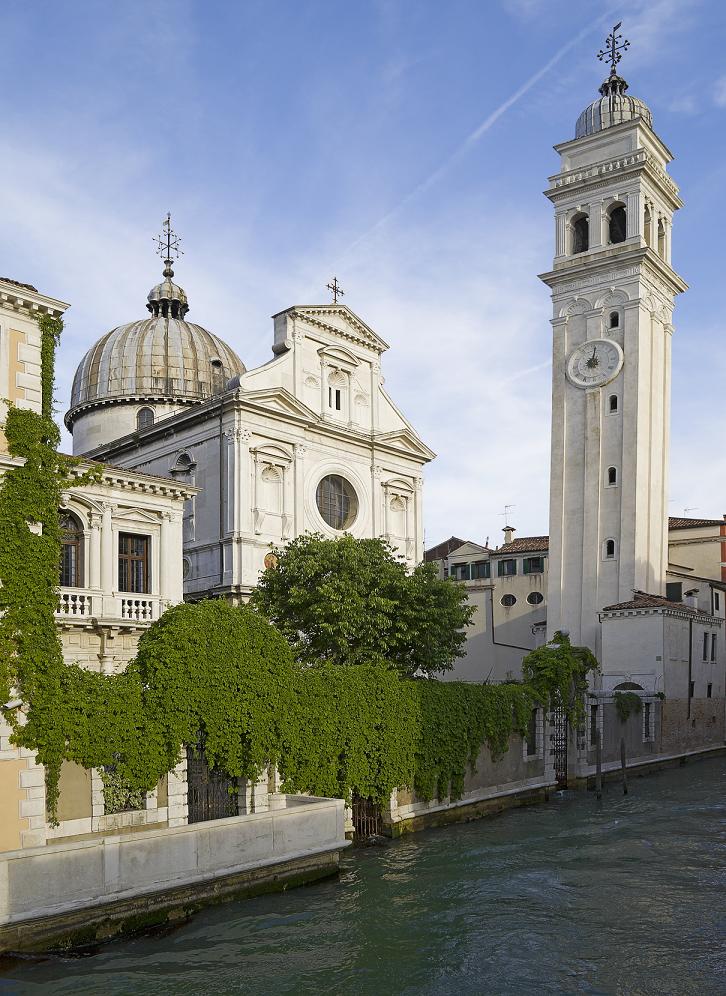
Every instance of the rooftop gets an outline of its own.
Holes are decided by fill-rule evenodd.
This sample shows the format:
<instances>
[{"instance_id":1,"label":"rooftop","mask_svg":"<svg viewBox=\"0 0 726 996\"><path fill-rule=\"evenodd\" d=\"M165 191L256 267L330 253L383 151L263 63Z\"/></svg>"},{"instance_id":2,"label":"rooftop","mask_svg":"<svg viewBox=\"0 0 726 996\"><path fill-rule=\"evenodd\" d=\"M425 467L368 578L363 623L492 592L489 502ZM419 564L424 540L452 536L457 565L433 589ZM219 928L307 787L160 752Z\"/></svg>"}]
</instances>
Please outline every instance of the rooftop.
<instances>
[{"instance_id":1,"label":"rooftop","mask_svg":"<svg viewBox=\"0 0 726 996\"><path fill-rule=\"evenodd\" d=\"M603 612L622 610L635 609L661 608L679 611L694 615L708 615L703 610L695 609L681 602L674 602L663 596L646 593L638 590L633 591L634 598L628 601L603 607Z\"/></svg>"},{"instance_id":2,"label":"rooftop","mask_svg":"<svg viewBox=\"0 0 726 996\"><path fill-rule=\"evenodd\" d=\"M529 552L547 552L549 545L549 536L533 536L531 537L520 537L502 545L493 552L495 554L515 554Z\"/></svg>"},{"instance_id":3,"label":"rooftop","mask_svg":"<svg viewBox=\"0 0 726 996\"><path fill-rule=\"evenodd\" d=\"M39 293L36 287L30 284L17 281L11 278L5 277L0 277L0 282L3 282L19 288L25 289L37 293Z\"/></svg>"},{"instance_id":4,"label":"rooftop","mask_svg":"<svg viewBox=\"0 0 726 996\"><path fill-rule=\"evenodd\" d=\"M722 519L689 518L687 517L669 517L669 530L696 528L715 526L722 526L726 520Z\"/></svg>"},{"instance_id":5,"label":"rooftop","mask_svg":"<svg viewBox=\"0 0 726 996\"><path fill-rule=\"evenodd\" d=\"M423 559L427 562L431 562L446 559L452 551L464 545L469 541L453 536L446 540L425 551Z\"/></svg>"}]
</instances>

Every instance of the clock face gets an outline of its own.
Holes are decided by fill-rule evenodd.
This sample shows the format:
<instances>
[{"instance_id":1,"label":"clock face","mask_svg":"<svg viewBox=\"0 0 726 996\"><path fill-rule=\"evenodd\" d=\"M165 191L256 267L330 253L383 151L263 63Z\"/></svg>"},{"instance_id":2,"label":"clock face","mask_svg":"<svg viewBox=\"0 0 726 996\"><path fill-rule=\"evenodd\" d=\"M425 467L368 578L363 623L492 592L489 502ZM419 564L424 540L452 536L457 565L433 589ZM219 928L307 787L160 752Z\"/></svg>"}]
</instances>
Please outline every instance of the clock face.
<instances>
[{"instance_id":1,"label":"clock face","mask_svg":"<svg viewBox=\"0 0 726 996\"><path fill-rule=\"evenodd\" d=\"M619 345L610 339L594 339L580 345L573 350L567 362L567 376L574 385L581 388L599 387L609 382L620 372L623 362L623 353Z\"/></svg>"}]
</instances>

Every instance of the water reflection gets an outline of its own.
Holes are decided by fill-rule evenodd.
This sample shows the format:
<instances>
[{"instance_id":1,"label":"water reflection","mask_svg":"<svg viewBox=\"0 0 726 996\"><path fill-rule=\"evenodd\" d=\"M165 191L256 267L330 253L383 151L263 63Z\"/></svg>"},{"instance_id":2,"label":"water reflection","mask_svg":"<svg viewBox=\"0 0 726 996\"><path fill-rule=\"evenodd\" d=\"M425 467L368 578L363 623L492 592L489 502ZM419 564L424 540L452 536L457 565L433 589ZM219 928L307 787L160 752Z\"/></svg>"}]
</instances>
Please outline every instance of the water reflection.
<instances>
[{"instance_id":1,"label":"water reflection","mask_svg":"<svg viewBox=\"0 0 726 996\"><path fill-rule=\"evenodd\" d=\"M173 932L109 945L90 958L15 964L0 974L0 993L115 994L337 993L356 994L531 994L535 993L670 994L708 996L726 991L726 760L717 759L632 781L629 797L610 785L600 806L591 793L567 793L548 805L513 811L496 818L408 837L384 847L349 852L340 879L283 894L209 909Z\"/></svg>"}]
</instances>

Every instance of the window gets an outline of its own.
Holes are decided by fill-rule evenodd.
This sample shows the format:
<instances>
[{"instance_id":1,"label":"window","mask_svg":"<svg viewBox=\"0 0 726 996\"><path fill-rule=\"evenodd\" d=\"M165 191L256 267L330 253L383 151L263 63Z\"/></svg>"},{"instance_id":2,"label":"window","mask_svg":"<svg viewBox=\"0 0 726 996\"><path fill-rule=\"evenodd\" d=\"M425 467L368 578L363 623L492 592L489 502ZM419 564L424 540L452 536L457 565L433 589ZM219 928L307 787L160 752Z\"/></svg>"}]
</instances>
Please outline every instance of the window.
<instances>
[{"instance_id":1,"label":"window","mask_svg":"<svg viewBox=\"0 0 726 996\"><path fill-rule=\"evenodd\" d=\"M609 218L609 241L613 244L624 242L626 238L627 226L626 210L622 205L618 205L611 210Z\"/></svg>"},{"instance_id":2,"label":"window","mask_svg":"<svg viewBox=\"0 0 726 996\"><path fill-rule=\"evenodd\" d=\"M719 612L720 608L720 593L716 591L714 594L714 610Z\"/></svg>"},{"instance_id":3,"label":"window","mask_svg":"<svg viewBox=\"0 0 726 996\"><path fill-rule=\"evenodd\" d=\"M644 703L643 710L644 708L643 729L643 737L644 741L650 740L652 736L652 703Z\"/></svg>"},{"instance_id":4,"label":"window","mask_svg":"<svg viewBox=\"0 0 726 996\"><path fill-rule=\"evenodd\" d=\"M451 569L451 574L454 579L461 581L471 580L471 565L467 563L465 564L461 564L453 565Z\"/></svg>"},{"instance_id":5,"label":"window","mask_svg":"<svg viewBox=\"0 0 726 996\"><path fill-rule=\"evenodd\" d=\"M605 541L605 559L614 559L616 549L615 542L612 538Z\"/></svg>"},{"instance_id":6,"label":"window","mask_svg":"<svg viewBox=\"0 0 726 996\"><path fill-rule=\"evenodd\" d=\"M539 605L544 601L544 597L542 593L538 591L533 591L528 594L527 598L527 602L532 605Z\"/></svg>"},{"instance_id":7,"label":"window","mask_svg":"<svg viewBox=\"0 0 726 996\"><path fill-rule=\"evenodd\" d=\"M694 698L695 690L695 682L690 680L689 685L689 697L690 699Z\"/></svg>"},{"instance_id":8,"label":"window","mask_svg":"<svg viewBox=\"0 0 726 996\"><path fill-rule=\"evenodd\" d=\"M317 487L316 496L317 508L325 522L334 529L343 530L352 525L356 518L358 510L358 500L355 491L350 483L342 477L337 475L328 475L321 480Z\"/></svg>"},{"instance_id":9,"label":"window","mask_svg":"<svg viewBox=\"0 0 726 996\"><path fill-rule=\"evenodd\" d=\"M139 593L149 593L149 536L120 533L119 537L118 560L118 583L119 591Z\"/></svg>"},{"instance_id":10,"label":"window","mask_svg":"<svg viewBox=\"0 0 726 996\"><path fill-rule=\"evenodd\" d=\"M716 662L717 656L717 634L713 632L711 639L711 657L710 655L711 662Z\"/></svg>"},{"instance_id":11,"label":"window","mask_svg":"<svg viewBox=\"0 0 726 996\"><path fill-rule=\"evenodd\" d=\"M704 632L703 637L703 660L706 661L709 659L708 649L709 651L709 633Z\"/></svg>"},{"instance_id":12,"label":"window","mask_svg":"<svg viewBox=\"0 0 726 996\"><path fill-rule=\"evenodd\" d=\"M707 685L707 698L712 698L712 683L709 682Z\"/></svg>"},{"instance_id":13,"label":"window","mask_svg":"<svg viewBox=\"0 0 726 996\"><path fill-rule=\"evenodd\" d=\"M341 389L338 388L328 387L329 399L329 407L337 411L340 411L342 406L342 396Z\"/></svg>"},{"instance_id":14,"label":"window","mask_svg":"<svg viewBox=\"0 0 726 996\"><path fill-rule=\"evenodd\" d=\"M154 410L148 407L144 407L139 410L137 414L137 430L142 430L153 425L155 416L154 415Z\"/></svg>"},{"instance_id":15,"label":"window","mask_svg":"<svg viewBox=\"0 0 726 996\"><path fill-rule=\"evenodd\" d=\"M498 577L513 576L517 574L517 563L516 559L503 559L498 562Z\"/></svg>"},{"instance_id":16,"label":"window","mask_svg":"<svg viewBox=\"0 0 726 996\"><path fill-rule=\"evenodd\" d=\"M479 561L481 562L476 562L471 565L471 579L488 579L491 575L491 565L489 561Z\"/></svg>"},{"instance_id":17,"label":"window","mask_svg":"<svg viewBox=\"0 0 726 996\"><path fill-rule=\"evenodd\" d=\"M526 752L528 757L537 756L537 750L538 708L531 710L527 731L526 742Z\"/></svg>"},{"instance_id":18,"label":"window","mask_svg":"<svg viewBox=\"0 0 726 996\"><path fill-rule=\"evenodd\" d=\"M613 414L618 412L618 396L613 394L614 395L610 395L608 403L609 407L609 413Z\"/></svg>"},{"instance_id":19,"label":"window","mask_svg":"<svg viewBox=\"0 0 726 996\"><path fill-rule=\"evenodd\" d=\"M610 313L609 320L609 325L610 329L615 329L619 328L619 314L616 310Z\"/></svg>"},{"instance_id":20,"label":"window","mask_svg":"<svg viewBox=\"0 0 726 996\"><path fill-rule=\"evenodd\" d=\"M589 247L589 219L587 215L581 214L574 218L572 225L573 254L578 254L587 251Z\"/></svg>"},{"instance_id":21,"label":"window","mask_svg":"<svg viewBox=\"0 0 726 996\"><path fill-rule=\"evenodd\" d=\"M78 519L70 512L61 510L60 515L61 547L60 572L59 584L63 587L83 587L83 529Z\"/></svg>"},{"instance_id":22,"label":"window","mask_svg":"<svg viewBox=\"0 0 726 996\"><path fill-rule=\"evenodd\" d=\"M659 255L663 258L665 258L665 226L663 221L661 218L658 223L657 234L657 250Z\"/></svg>"},{"instance_id":23,"label":"window","mask_svg":"<svg viewBox=\"0 0 726 996\"><path fill-rule=\"evenodd\" d=\"M597 704L591 704L590 709L590 747L597 747L598 737L598 708Z\"/></svg>"},{"instance_id":24,"label":"window","mask_svg":"<svg viewBox=\"0 0 726 996\"><path fill-rule=\"evenodd\" d=\"M608 468L607 474L608 486L617 486L617 469L612 466Z\"/></svg>"},{"instance_id":25,"label":"window","mask_svg":"<svg viewBox=\"0 0 726 996\"><path fill-rule=\"evenodd\" d=\"M511 594L505 594L500 600L503 607L510 608L516 604L517 600L515 596Z\"/></svg>"},{"instance_id":26,"label":"window","mask_svg":"<svg viewBox=\"0 0 726 996\"><path fill-rule=\"evenodd\" d=\"M544 557L540 556L536 556L534 557L524 558L523 563L523 574L539 574L544 572Z\"/></svg>"}]
</instances>

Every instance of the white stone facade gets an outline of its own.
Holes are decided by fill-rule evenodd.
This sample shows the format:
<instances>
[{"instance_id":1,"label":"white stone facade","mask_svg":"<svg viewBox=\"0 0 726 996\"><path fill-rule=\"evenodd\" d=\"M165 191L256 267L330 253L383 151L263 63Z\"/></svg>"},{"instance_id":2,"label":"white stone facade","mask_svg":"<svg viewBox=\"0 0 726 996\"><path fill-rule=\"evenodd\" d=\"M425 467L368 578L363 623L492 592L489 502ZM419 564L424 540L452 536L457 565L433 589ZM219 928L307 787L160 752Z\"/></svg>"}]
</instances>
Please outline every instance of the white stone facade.
<instances>
[{"instance_id":1,"label":"white stone facade","mask_svg":"<svg viewBox=\"0 0 726 996\"><path fill-rule=\"evenodd\" d=\"M422 468L433 456L385 392L379 360L387 345L347 307L337 305L291 308L274 317L274 360L235 379L223 393L92 451L92 457L197 486L201 491L187 503L184 519L185 595L192 598L215 594L246 598L255 585L269 550L307 531L334 537L346 531L357 537L385 536L412 568L423 556ZM335 527L322 517L317 492L324 478L342 478L349 489L349 520Z\"/></svg>"}]
</instances>

